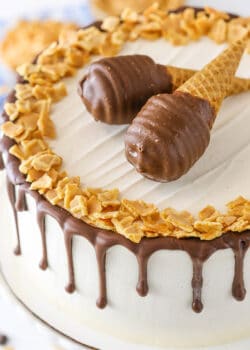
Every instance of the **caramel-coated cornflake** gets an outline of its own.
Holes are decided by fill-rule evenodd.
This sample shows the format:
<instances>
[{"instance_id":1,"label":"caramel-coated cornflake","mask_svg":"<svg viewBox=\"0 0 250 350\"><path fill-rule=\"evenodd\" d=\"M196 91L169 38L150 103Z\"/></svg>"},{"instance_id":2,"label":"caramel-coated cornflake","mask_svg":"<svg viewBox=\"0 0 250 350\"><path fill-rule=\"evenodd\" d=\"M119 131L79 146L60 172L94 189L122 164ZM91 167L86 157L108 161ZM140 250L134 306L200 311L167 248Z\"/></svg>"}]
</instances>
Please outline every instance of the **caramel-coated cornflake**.
<instances>
[{"instance_id":1,"label":"caramel-coated cornflake","mask_svg":"<svg viewBox=\"0 0 250 350\"><path fill-rule=\"evenodd\" d=\"M101 27L104 31L111 32L115 31L120 22L120 21L119 17L113 16L109 16L104 19L102 24Z\"/></svg>"},{"instance_id":2,"label":"caramel-coated cornflake","mask_svg":"<svg viewBox=\"0 0 250 350\"><path fill-rule=\"evenodd\" d=\"M119 196L119 192L118 189L112 189L114 190L104 191L97 193L97 199L100 201L103 208L111 207L116 208L120 206L120 201L118 200Z\"/></svg>"},{"instance_id":3,"label":"caramel-coated cornflake","mask_svg":"<svg viewBox=\"0 0 250 350\"><path fill-rule=\"evenodd\" d=\"M212 206L208 205L199 212L199 219L202 221L216 221L217 217L221 214Z\"/></svg>"},{"instance_id":4,"label":"caramel-coated cornflake","mask_svg":"<svg viewBox=\"0 0 250 350\"><path fill-rule=\"evenodd\" d=\"M221 223L222 224L224 229L228 227L234 223L237 219L237 217L232 215L223 215L218 217L217 217L216 221Z\"/></svg>"},{"instance_id":5,"label":"caramel-coated cornflake","mask_svg":"<svg viewBox=\"0 0 250 350\"><path fill-rule=\"evenodd\" d=\"M158 235L168 236L172 234L175 228L174 225L169 222L164 221L161 217L159 212L158 211L156 212L141 218L144 225L143 230L145 230L145 232L150 232L151 235L155 234Z\"/></svg>"},{"instance_id":6,"label":"caramel-coated cornflake","mask_svg":"<svg viewBox=\"0 0 250 350\"><path fill-rule=\"evenodd\" d=\"M26 178L27 182L32 182L37 180L45 173L42 171L38 171L32 168L30 168L27 172L27 176Z\"/></svg>"},{"instance_id":7,"label":"caramel-coated cornflake","mask_svg":"<svg viewBox=\"0 0 250 350\"><path fill-rule=\"evenodd\" d=\"M33 94L32 93L32 86L29 84L16 84L15 88L16 94L17 101L18 100L24 100L32 98Z\"/></svg>"},{"instance_id":8,"label":"caramel-coated cornflake","mask_svg":"<svg viewBox=\"0 0 250 350\"><path fill-rule=\"evenodd\" d=\"M93 215L95 213L100 213L102 211L102 207L101 203L97 198L95 195L93 195L88 199L87 203L88 211L89 215Z\"/></svg>"},{"instance_id":9,"label":"caramel-coated cornflake","mask_svg":"<svg viewBox=\"0 0 250 350\"><path fill-rule=\"evenodd\" d=\"M77 195L71 200L70 205L70 212L76 217L80 219L82 217L88 215L87 200L83 195Z\"/></svg>"},{"instance_id":10,"label":"caramel-coated cornflake","mask_svg":"<svg viewBox=\"0 0 250 350\"><path fill-rule=\"evenodd\" d=\"M241 217L237 219L232 225L228 226L226 231L241 232L250 229L250 224L248 220L244 220L244 219L245 218Z\"/></svg>"},{"instance_id":11,"label":"caramel-coated cornflake","mask_svg":"<svg viewBox=\"0 0 250 350\"><path fill-rule=\"evenodd\" d=\"M40 178L33 182L32 181L31 187L30 185L31 190L38 190L51 189L53 184L52 178L46 173L45 174L40 177Z\"/></svg>"},{"instance_id":12,"label":"caramel-coated cornflake","mask_svg":"<svg viewBox=\"0 0 250 350\"><path fill-rule=\"evenodd\" d=\"M182 215L181 213L170 213L165 219L165 221L171 223L173 226L178 228L186 232L191 232L193 231L193 227L189 220L187 219L186 215Z\"/></svg>"},{"instance_id":13,"label":"caramel-coated cornflake","mask_svg":"<svg viewBox=\"0 0 250 350\"><path fill-rule=\"evenodd\" d=\"M221 235L223 226L222 225L222 224L218 222L202 221L196 221L194 224L194 228L201 233L201 238L204 239L210 240L215 238Z\"/></svg>"},{"instance_id":14,"label":"caramel-coated cornflake","mask_svg":"<svg viewBox=\"0 0 250 350\"><path fill-rule=\"evenodd\" d=\"M105 42L107 35L107 34L102 32L98 29L93 26L86 29L82 29L78 31L77 36L77 41L75 44L75 46L80 48L89 52L98 52L98 50Z\"/></svg>"},{"instance_id":15,"label":"caramel-coated cornflake","mask_svg":"<svg viewBox=\"0 0 250 350\"><path fill-rule=\"evenodd\" d=\"M9 149L9 153L13 155L20 160L24 160L25 158L24 152L23 151L20 147L20 146L16 144L14 145Z\"/></svg>"},{"instance_id":16,"label":"caramel-coated cornflake","mask_svg":"<svg viewBox=\"0 0 250 350\"><path fill-rule=\"evenodd\" d=\"M14 138L18 136L23 133L24 129L23 125L19 125L12 123L14 122L8 121L1 126L1 129L5 135L13 139Z\"/></svg>"},{"instance_id":17,"label":"caramel-coated cornflake","mask_svg":"<svg viewBox=\"0 0 250 350\"><path fill-rule=\"evenodd\" d=\"M134 217L130 216L123 216L123 213L119 216L118 214L117 218L112 218L112 222L114 225L117 232L133 241L134 242L139 243L144 234L142 228L143 227L142 223L134 220Z\"/></svg>"},{"instance_id":18,"label":"caramel-coated cornflake","mask_svg":"<svg viewBox=\"0 0 250 350\"><path fill-rule=\"evenodd\" d=\"M90 217L85 221L88 223L95 226L96 227L101 228L99 229L111 230L113 231L114 230L114 226L110 219L100 219L102 218L97 219Z\"/></svg>"},{"instance_id":19,"label":"caramel-coated cornflake","mask_svg":"<svg viewBox=\"0 0 250 350\"><path fill-rule=\"evenodd\" d=\"M72 48L67 49L65 58L65 62L68 64L73 66L74 67L78 67L78 68L82 67L84 63L88 62L89 58L89 54L85 51L79 49L75 47L70 47Z\"/></svg>"},{"instance_id":20,"label":"caramel-coated cornflake","mask_svg":"<svg viewBox=\"0 0 250 350\"><path fill-rule=\"evenodd\" d=\"M46 150L48 147L45 141L44 141L40 139L34 139L30 140L26 140L21 142L21 146L22 148L26 158L32 155L34 155L41 152Z\"/></svg>"},{"instance_id":21,"label":"caramel-coated cornflake","mask_svg":"<svg viewBox=\"0 0 250 350\"><path fill-rule=\"evenodd\" d=\"M147 203L143 201L139 200L132 201L132 200L123 199L122 201L122 205L133 217L137 218L141 216L142 217L144 217L152 214L156 212L157 210L157 208L152 204Z\"/></svg>"},{"instance_id":22,"label":"caramel-coated cornflake","mask_svg":"<svg viewBox=\"0 0 250 350\"><path fill-rule=\"evenodd\" d=\"M39 116L37 124L38 128L43 136L47 137L52 139L56 137L56 133L54 124L51 120L49 116L50 107L51 105L51 101L49 100L44 100L40 101L40 109Z\"/></svg>"},{"instance_id":23,"label":"caramel-coated cornflake","mask_svg":"<svg viewBox=\"0 0 250 350\"><path fill-rule=\"evenodd\" d=\"M228 214L231 215L239 217L244 215L244 210L247 205L248 207L250 202L243 197L241 196L240 196L233 201L232 201L227 204L228 210Z\"/></svg>"},{"instance_id":24,"label":"caramel-coated cornflake","mask_svg":"<svg viewBox=\"0 0 250 350\"><path fill-rule=\"evenodd\" d=\"M222 19L220 19L215 22L210 31L208 34L208 36L218 44L224 43L226 41L227 35L227 27L228 29L227 23Z\"/></svg>"},{"instance_id":25,"label":"caramel-coated cornflake","mask_svg":"<svg viewBox=\"0 0 250 350\"><path fill-rule=\"evenodd\" d=\"M122 21L134 23L138 22L139 18L139 14L135 11L132 10L128 8L125 8L121 14L121 19Z\"/></svg>"},{"instance_id":26,"label":"caramel-coated cornflake","mask_svg":"<svg viewBox=\"0 0 250 350\"><path fill-rule=\"evenodd\" d=\"M81 195L82 193L81 189L79 184L73 183L68 183L67 185L66 183L64 194L64 207L69 210L71 202L73 198L77 195Z\"/></svg>"},{"instance_id":27,"label":"caramel-coated cornflake","mask_svg":"<svg viewBox=\"0 0 250 350\"><path fill-rule=\"evenodd\" d=\"M5 103L4 108L5 111L9 117L10 122L11 121L13 121L18 118L19 113L18 109L15 103Z\"/></svg>"},{"instance_id":28,"label":"caramel-coated cornflake","mask_svg":"<svg viewBox=\"0 0 250 350\"><path fill-rule=\"evenodd\" d=\"M62 163L62 159L58 156L55 154L45 152L41 152L34 156L33 157L31 164L34 169L40 171L48 172L52 167L58 168L61 164Z\"/></svg>"}]
</instances>

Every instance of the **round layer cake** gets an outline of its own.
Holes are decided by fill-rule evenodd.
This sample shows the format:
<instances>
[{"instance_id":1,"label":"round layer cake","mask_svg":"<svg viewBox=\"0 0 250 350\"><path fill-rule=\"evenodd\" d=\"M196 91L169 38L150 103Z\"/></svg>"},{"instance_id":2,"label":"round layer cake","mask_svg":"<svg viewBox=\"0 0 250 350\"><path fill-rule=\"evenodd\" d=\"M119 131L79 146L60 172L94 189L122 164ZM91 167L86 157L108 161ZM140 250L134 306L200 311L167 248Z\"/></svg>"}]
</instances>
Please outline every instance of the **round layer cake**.
<instances>
[{"instance_id":1,"label":"round layer cake","mask_svg":"<svg viewBox=\"0 0 250 350\"><path fill-rule=\"evenodd\" d=\"M249 92L227 98L220 111L211 135L211 142L205 154L186 175L174 182L159 183L145 179L127 162L124 151L124 136L127 126L112 126L96 122L85 108L77 92L77 85L86 73L90 62L100 58L98 47L114 33L117 40L111 48L118 52L118 21L112 17L103 27L107 32L92 28L78 32L86 39L85 45L78 43L68 58L67 65L62 67L62 51L71 45L75 32L65 38L63 49L59 50L56 44L40 55L34 64L21 67L18 73L22 75L15 92L10 95L3 118L8 127L2 140L1 147L7 178L1 192L1 203L5 203L8 194L11 205L2 205L2 221L5 229L0 236L0 258L2 271L7 282L14 293L33 313L58 331L83 344L102 349L156 349L195 348L230 343L249 336L250 320L248 311L250 299L246 292L250 286L250 256L247 250L250 242L249 197L250 199L249 168L250 147L249 138ZM133 41L124 42L119 55L144 54L153 58L157 63L195 69L200 69L224 49L227 44L219 45L204 37L185 46L172 46L155 28ZM153 203L153 215L159 215L168 207L176 221L172 221L173 230L170 234L158 232L153 227L144 234L138 228L138 216L132 230L119 231L116 226L121 204L135 208L152 209L147 203ZM250 56L245 54L236 75L247 78L249 74ZM52 105L50 119L46 113L46 102L59 99L56 92L63 98ZM37 124L14 124L26 115L34 119ZM196 218L191 225L195 230L185 231L187 214ZM53 169L45 162L36 162L38 153L55 165ZM132 13L126 30L141 20ZM156 9L150 9L153 19L164 15ZM24 100L36 104L34 110L27 104L15 103ZM74 200L81 198L83 204L77 210ZM60 198L63 183L71 184ZM95 209L99 204L103 207L116 209L103 211ZM91 60L80 68L90 51ZM67 179L80 176L81 191L78 178L69 183ZM65 84L67 95L62 85L56 85L60 79ZM207 229L199 231L197 221ZM63 160L62 167L68 174L61 172L60 156ZM117 200L114 188L118 188L120 194ZM54 129L51 123L55 124L56 136L52 141ZM46 80L49 76L51 80L49 87ZM68 77L77 68L75 76ZM107 45L100 51L111 49ZM97 32L91 37L91 29ZM221 223L227 220L227 228ZM47 144L51 150L46 153ZM146 36L157 39L148 40ZM53 63L57 68L53 72Z\"/></svg>"}]
</instances>

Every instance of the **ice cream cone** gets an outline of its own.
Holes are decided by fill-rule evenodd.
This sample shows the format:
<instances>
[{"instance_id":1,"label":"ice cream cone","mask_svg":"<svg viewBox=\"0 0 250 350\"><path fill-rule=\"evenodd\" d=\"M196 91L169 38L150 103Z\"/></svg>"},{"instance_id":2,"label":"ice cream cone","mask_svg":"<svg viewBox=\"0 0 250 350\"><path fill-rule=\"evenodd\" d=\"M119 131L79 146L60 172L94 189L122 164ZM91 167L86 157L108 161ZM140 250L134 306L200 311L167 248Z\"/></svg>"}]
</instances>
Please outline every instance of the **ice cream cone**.
<instances>
[{"instance_id":1,"label":"ice cream cone","mask_svg":"<svg viewBox=\"0 0 250 350\"><path fill-rule=\"evenodd\" d=\"M171 75L172 79L172 87L174 92L177 89L193 76L193 75L197 73L197 71L196 70L181 68L173 66L166 66L167 70L167 72ZM227 94L229 96L250 90L250 79L246 79L237 77L233 77L232 82L232 84Z\"/></svg>"},{"instance_id":2,"label":"ice cream cone","mask_svg":"<svg viewBox=\"0 0 250 350\"><path fill-rule=\"evenodd\" d=\"M216 115L224 99L232 87L233 77L234 77L247 43L247 34L242 39L238 40L233 43L217 57L203 68L203 69L194 75L175 91L188 93L194 96L207 100L214 109Z\"/></svg>"}]
</instances>

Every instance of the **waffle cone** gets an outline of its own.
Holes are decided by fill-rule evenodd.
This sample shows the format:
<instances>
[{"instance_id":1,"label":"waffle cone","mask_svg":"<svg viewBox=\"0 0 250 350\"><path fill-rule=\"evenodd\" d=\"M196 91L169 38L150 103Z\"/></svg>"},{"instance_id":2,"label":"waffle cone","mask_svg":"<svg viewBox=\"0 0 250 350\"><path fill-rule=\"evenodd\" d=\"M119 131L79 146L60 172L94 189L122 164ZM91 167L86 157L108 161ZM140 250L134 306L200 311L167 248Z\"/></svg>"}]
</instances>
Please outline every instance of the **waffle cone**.
<instances>
[{"instance_id":1,"label":"waffle cone","mask_svg":"<svg viewBox=\"0 0 250 350\"><path fill-rule=\"evenodd\" d=\"M171 75L172 79L173 92L177 89L193 76L193 75L197 73L197 71L195 70L182 68L171 66L166 66L167 70L167 72ZM227 94L229 96L250 90L250 79L239 78L237 77L233 77L232 82L232 84Z\"/></svg>"},{"instance_id":2,"label":"waffle cone","mask_svg":"<svg viewBox=\"0 0 250 350\"><path fill-rule=\"evenodd\" d=\"M181 86L176 90L183 92L188 93L194 96L207 100L215 110L216 114L217 113L224 99L232 87L232 81L237 69L246 46L247 40L247 34L242 39L238 40L233 43L217 57L208 64L200 71L195 74Z\"/></svg>"}]
</instances>

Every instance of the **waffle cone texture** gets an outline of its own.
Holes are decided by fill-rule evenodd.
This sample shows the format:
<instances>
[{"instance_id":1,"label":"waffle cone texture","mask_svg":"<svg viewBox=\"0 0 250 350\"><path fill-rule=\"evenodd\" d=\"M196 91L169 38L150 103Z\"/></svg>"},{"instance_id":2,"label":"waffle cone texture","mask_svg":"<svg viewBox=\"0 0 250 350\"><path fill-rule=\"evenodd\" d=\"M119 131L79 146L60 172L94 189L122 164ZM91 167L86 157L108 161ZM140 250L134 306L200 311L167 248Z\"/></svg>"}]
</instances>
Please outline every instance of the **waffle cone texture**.
<instances>
[{"instance_id":1,"label":"waffle cone texture","mask_svg":"<svg viewBox=\"0 0 250 350\"><path fill-rule=\"evenodd\" d=\"M214 109L216 115L224 99L232 88L233 84L233 80L246 46L247 40L247 34L242 39L238 40L233 43L217 57L208 64L200 71L195 74L181 86L176 90L178 91L188 93L193 96L201 98L208 101Z\"/></svg>"},{"instance_id":2,"label":"waffle cone texture","mask_svg":"<svg viewBox=\"0 0 250 350\"><path fill-rule=\"evenodd\" d=\"M177 89L193 76L193 75L197 73L197 71L195 70L182 68L171 66L166 66L167 70L167 72L171 74L172 79L173 91ZM228 92L228 96L241 93L250 90L250 79L246 79L237 77L233 77L231 86Z\"/></svg>"}]
</instances>

